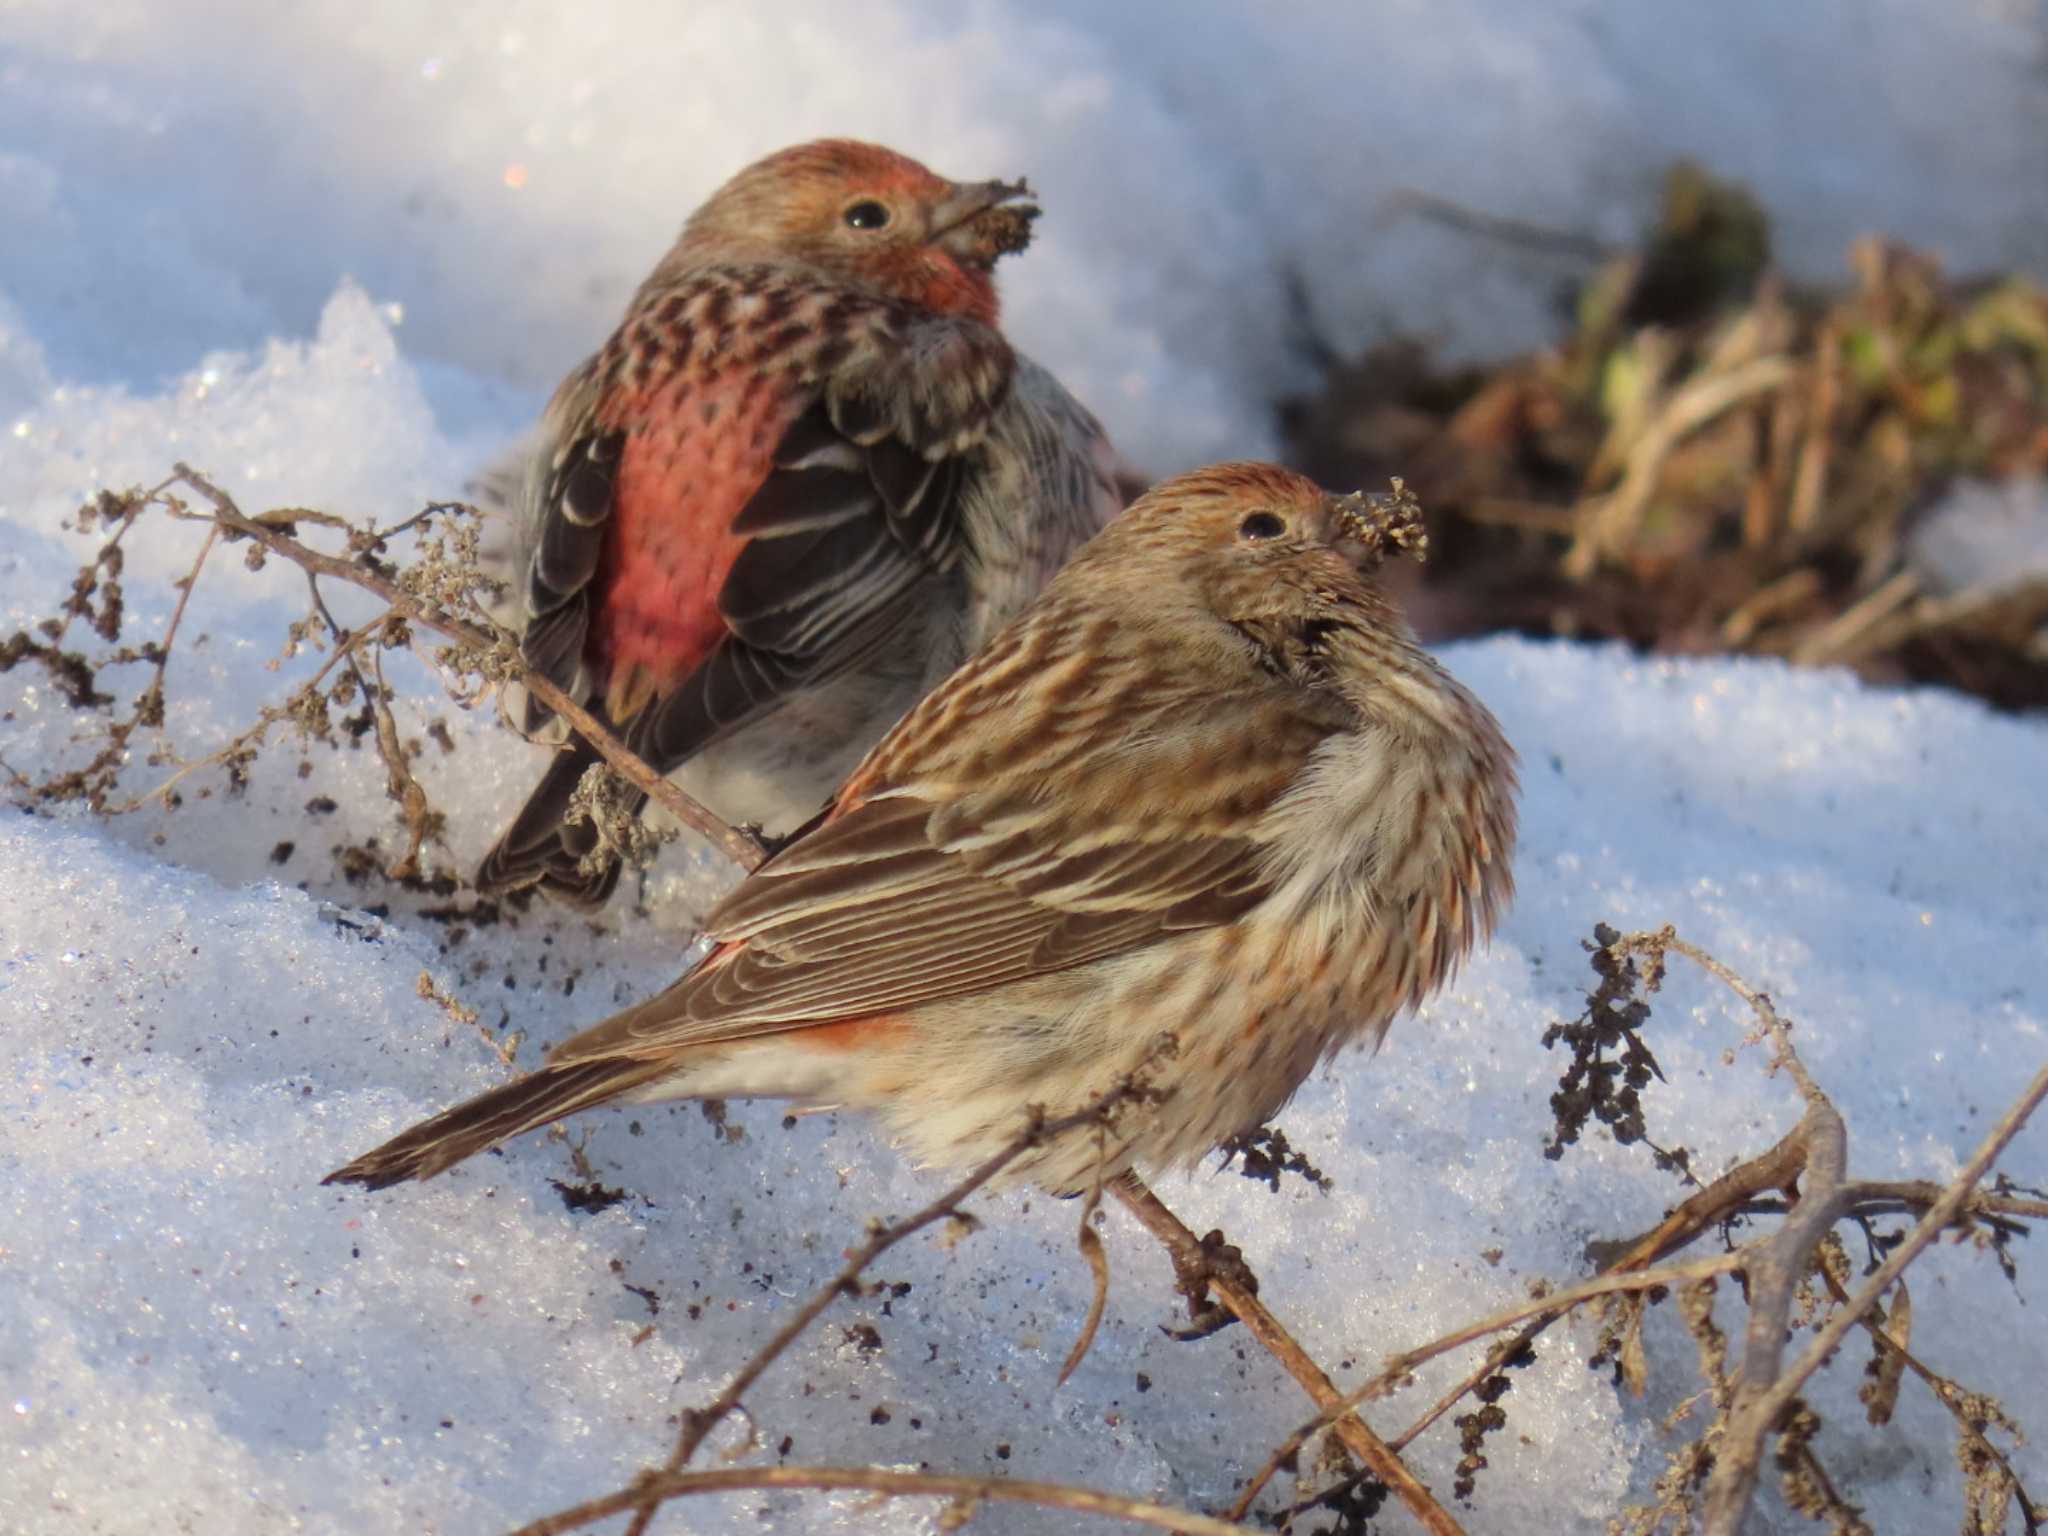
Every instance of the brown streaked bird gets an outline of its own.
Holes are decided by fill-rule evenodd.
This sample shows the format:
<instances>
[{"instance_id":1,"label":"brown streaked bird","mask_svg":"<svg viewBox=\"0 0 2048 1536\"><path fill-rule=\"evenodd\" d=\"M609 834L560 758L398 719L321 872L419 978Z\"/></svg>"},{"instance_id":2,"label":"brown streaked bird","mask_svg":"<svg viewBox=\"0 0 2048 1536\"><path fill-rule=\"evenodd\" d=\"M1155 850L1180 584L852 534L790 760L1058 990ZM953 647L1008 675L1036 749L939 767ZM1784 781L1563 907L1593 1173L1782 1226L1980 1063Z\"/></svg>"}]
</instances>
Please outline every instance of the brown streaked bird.
<instances>
[{"instance_id":1,"label":"brown streaked bird","mask_svg":"<svg viewBox=\"0 0 2048 1536\"><path fill-rule=\"evenodd\" d=\"M663 993L569 1040L534 1074L427 1120L329 1177L375 1187L434 1174L505 1138L600 1102L767 1095L874 1111L926 1160L961 1165L1002 1150L1037 1105L1056 1117L1080 1109L1149 1059L1165 1034L1175 1050L1146 1069L1159 1099L1124 1106L1108 1144L1092 1129L1034 1151L1018 1168L1058 1192L1125 1170L1185 1163L1274 1115L1317 1063L1351 1042L1378 1042L1391 1020L1439 986L1512 896L1515 759L1488 710L1421 648L1371 578L1389 548L1420 540L1412 502L1329 495L1301 476L1267 465L1227 463L1160 484L1089 543L1030 607L905 717L844 783L825 820L750 875L709 917L714 950Z\"/></svg>"},{"instance_id":2,"label":"brown streaked bird","mask_svg":"<svg viewBox=\"0 0 2048 1536\"><path fill-rule=\"evenodd\" d=\"M584 703L661 773L689 764L682 783L723 817L784 830L815 813L853 764L911 704L1007 620L1120 505L1114 456L1096 420L1045 371L1014 352L1000 332L992 268L1002 255L1025 248L1037 212L1023 183L954 183L881 146L833 139L785 149L739 172L693 214L604 347L564 380L550 404L516 492L525 660ZM564 819L572 794L598 755L572 737L478 870L486 894L534 886L571 905L595 908L612 894L621 868L588 821ZM537 731L550 713L529 698L522 724Z\"/></svg>"}]
</instances>

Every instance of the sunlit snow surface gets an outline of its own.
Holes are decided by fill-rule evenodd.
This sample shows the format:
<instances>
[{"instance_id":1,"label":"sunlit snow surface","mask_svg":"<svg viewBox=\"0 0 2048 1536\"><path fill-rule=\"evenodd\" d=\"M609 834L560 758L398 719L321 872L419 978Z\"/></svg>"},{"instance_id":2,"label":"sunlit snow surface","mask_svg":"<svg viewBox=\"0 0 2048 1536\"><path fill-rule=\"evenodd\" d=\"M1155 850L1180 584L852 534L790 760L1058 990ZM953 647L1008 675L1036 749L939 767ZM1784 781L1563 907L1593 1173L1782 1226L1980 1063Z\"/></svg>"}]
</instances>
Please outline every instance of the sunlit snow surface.
<instances>
[{"instance_id":1,"label":"sunlit snow surface","mask_svg":"<svg viewBox=\"0 0 2048 1536\"><path fill-rule=\"evenodd\" d=\"M14 8L0 31L0 635L50 611L89 544L59 524L97 486L155 479L182 456L257 509L301 503L389 521L448 493L600 331L690 202L750 154L828 129L888 138L961 175L1029 171L1047 196L1043 240L1005 275L1017 328L1155 469L1270 444L1259 399L1293 377L1281 272L1300 266L1321 322L1355 345L1391 316L1479 347L1537 333L1541 276L1431 234L1374 232L1376 199L1402 183L1609 236L1625 234L1665 154L1688 149L1765 187L1794 260L1826 272L1849 234L1878 226L1941 246L1960 267L2042 260L2042 19L2027 6L1735 8L1521 7L1468 3L1305 15L1282 37L1221 11L1159 29L1160 7L741 10L124 7ZM653 916L454 929L402 893L340 882L330 848L394 830L372 760L276 747L234 801L192 780L175 815L0 817L0 1531L491 1532L620 1484L835 1265L871 1215L906 1212L937 1190L856 1119L735 1106L725 1133L693 1108L588 1117L585 1156L628 1199L595 1216L565 1208L572 1147L536 1136L433 1183L372 1196L317 1185L346 1156L506 1072L482 1035L417 994L421 971L522 1043L518 1061L673 975L718 869L675 849L652 884ZM1521 897L1496 945L1384 1050L1308 1085L1282 1124L1337 1185L1272 1194L1231 1174L1163 1183L1194 1227L1224 1226L1262 1274L1266 1296L1340 1379L1583 1265L1584 1243L1649 1226L1679 1188L1599 1135L1555 1164L1540 1158L1558 1061L1537 1038L1578 1006L1590 926L1675 924L1772 992L1851 1122L1853 1166L1878 1178L1946 1175L2048 1051L2048 727L1822 674L1500 642L1449 651L1524 755ZM954 1248L914 1240L875 1271L908 1292L843 1304L751 1396L761 1455L1054 1478L1214 1508L1302 1416L1299 1391L1241 1336L1173 1344L1167 1266L1120 1215L1109 1224L1117 1284L1101 1339L1071 1384L1053 1385L1088 1299L1069 1205L1012 1195L978 1203L989 1225ZM1690 1346L1659 1324L1643 1404L1584 1367L1590 1335L1560 1330L1517 1382L1467 1523L1476 1533L1595 1529L1662 1468L1660 1420L1693 1383ZM1723 1064L1747 1022L1680 966L1655 1017L1651 1129L1712 1171L1774 1139L1796 1108L1751 1051ZM2016 1289L1983 1254L1944 1248L1916 1271L1916 1353L2048 1432L2042 1257L2021 1245ZM292 571L244 572L234 551L210 565L170 680L179 743L213 746L297 674L267 670L304 595ZM1945 1416L1910 1382L1893 1430L1863 1428L1855 1346L1824 1390L1822 1455L1890 1532L1950 1528L1957 1482ZM443 718L456 752L426 747L421 770L451 815L449 862L471 862L533 774L535 752L444 699L420 667L401 675L407 734ZM935 1508L777 1493L703 1501L670 1523L699 1531L935 1530ZM0 681L0 759L31 776L81 756L76 717L25 667ZM130 637L156 633L195 544L161 528L129 546ZM1458 1448L1446 1425L1413 1453L1422 1476L1447 1491ZM1374 1419L1397 1431L1452 1378L1440 1369ZM2048 1128L2033 1128L2005 1165L2048 1173ZM985 1512L976 1530L1065 1529L1050 1516Z\"/></svg>"}]
</instances>

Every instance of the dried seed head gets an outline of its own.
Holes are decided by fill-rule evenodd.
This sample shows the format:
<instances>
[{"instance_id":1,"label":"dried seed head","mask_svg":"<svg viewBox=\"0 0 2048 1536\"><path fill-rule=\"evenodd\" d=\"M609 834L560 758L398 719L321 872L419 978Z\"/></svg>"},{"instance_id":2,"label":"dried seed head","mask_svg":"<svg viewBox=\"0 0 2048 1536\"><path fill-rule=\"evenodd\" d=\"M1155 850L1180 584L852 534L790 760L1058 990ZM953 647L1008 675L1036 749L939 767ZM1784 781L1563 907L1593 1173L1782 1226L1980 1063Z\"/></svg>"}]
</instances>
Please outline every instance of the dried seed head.
<instances>
[{"instance_id":1,"label":"dried seed head","mask_svg":"<svg viewBox=\"0 0 2048 1536\"><path fill-rule=\"evenodd\" d=\"M1033 223L1042 213L1036 204L1007 202L992 206L974 217L968 225L974 236L972 256L986 265L991 265L1001 256L1023 252L1031 241ZM1016 196L1030 196L1029 187L1020 180L1012 189Z\"/></svg>"},{"instance_id":2,"label":"dried seed head","mask_svg":"<svg viewBox=\"0 0 2048 1536\"><path fill-rule=\"evenodd\" d=\"M1383 560L1394 551L1405 552L1420 562L1427 559L1428 539L1420 505L1400 477L1393 477L1389 493L1355 493L1331 498L1338 522L1378 560Z\"/></svg>"}]
</instances>

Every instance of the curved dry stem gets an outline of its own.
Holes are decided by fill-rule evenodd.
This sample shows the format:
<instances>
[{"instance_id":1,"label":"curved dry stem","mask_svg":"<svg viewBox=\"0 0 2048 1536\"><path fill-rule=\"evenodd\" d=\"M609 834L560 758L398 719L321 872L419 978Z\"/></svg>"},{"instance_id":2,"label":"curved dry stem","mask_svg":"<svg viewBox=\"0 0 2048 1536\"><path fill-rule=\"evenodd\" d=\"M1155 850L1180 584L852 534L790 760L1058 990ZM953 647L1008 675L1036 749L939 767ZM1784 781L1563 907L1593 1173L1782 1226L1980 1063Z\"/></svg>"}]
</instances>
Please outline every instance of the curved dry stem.
<instances>
[{"instance_id":1,"label":"curved dry stem","mask_svg":"<svg viewBox=\"0 0 2048 1536\"><path fill-rule=\"evenodd\" d=\"M310 573L326 575L374 593L402 618L480 652L495 653L507 644L508 638L421 602L385 576L363 564L314 550L277 526L246 516L225 492L181 461L168 485L182 483L207 500L217 523L236 536L251 539ZM752 870L767 856L761 844L742 830L731 826L636 756L590 712L550 680L519 665L520 681L604 757L608 764L678 820L710 841L723 855L743 869Z\"/></svg>"},{"instance_id":2,"label":"curved dry stem","mask_svg":"<svg viewBox=\"0 0 2048 1536\"><path fill-rule=\"evenodd\" d=\"M739 1408L743 1397L773 1364L840 1295L856 1294L858 1278L868 1266L900 1242L940 1220L961 1216L958 1205L1001 1173L1026 1152L1091 1122L1099 1124L1125 1102L1146 1092L1139 1074L1135 1074L1082 1110L1050 1121L1037 1113L1009 1144L907 1219L873 1227L865 1244L851 1255L844 1266L804 1304L748 1362L710 1405L684 1413L679 1434L661 1475L674 1476L687 1464L717 1425ZM637 1499L619 1507L637 1509L627 1536L642 1536L659 1502Z\"/></svg>"},{"instance_id":3,"label":"curved dry stem","mask_svg":"<svg viewBox=\"0 0 2048 1536\"><path fill-rule=\"evenodd\" d=\"M2048 1201L1974 1191L1974 1186L2040 1099L2044 1085L2038 1079L1958 1179L1945 1187L1929 1181L1852 1181L1846 1175L1847 1139L1841 1116L1800 1059L1786 1021L1769 998L1718 960L1668 928L1613 938L1609 950L1650 956L1649 989L1657 989L1667 953L1683 954L1747 1003L1772 1051L1769 1069L1790 1076L1807 1106L1798 1123L1770 1149L1700 1188L1648 1231L1623 1243L1597 1245L1607 1266L1592 1280L1522 1302L1391 1359L1379 1375L1326 1407L1275 1449L1230 1512L1241 1519L1274 1475L1347 1408L1394 1392L1428 1361L1519 1323L1520 1331L1503 1342L1387 1447L1397 1454L1483 1382L1520 1356L1546 1328L1582 1304L1608 1294L1700 1284L1723 1272L1743 1273L1750 1302L1742 1368L1733 1380L1729 1429L1715 1438L1716 1489L1739 1494L1715 1531L1731 1531L1753 1493L1764 1442L1803 1382L1939 1230L1984 1221L2012 1233L2018 1220L2048 1214ZM1781 1364L1795 1295L1837 1223L1850 1215L1900 1210L1924 1212L1919 1226L1789 1370ZM1688 1263L1648 1267L1779 1189L1788 1195L1781 1226L1733 1251Z\"/></svg>"},{"instance_id":4,"label":"curved dry stem","mask_svg":"<svg viewBox=\"0 0 2048 1536\"><path fill-rule=\"evenodd\" d=\"M314 696L336 668L347 661L353 666L353 652L382 628L386 619L380 617L356 629L339 633L334 650L305 683L301 684L284 704L266 707L255 724L206 756L182 763L162 781L121 803L101 807L109 815L127 815L153 802L164 803L180 784L199 770L229 762L261 745L271 729L289 719L295 702Z\"/></svg>"},{"instance_id":5,"label":"curved dry stem","mask_svg":"<svg viewBox=\"0 0 2048 1536\"><path fill-rule=\"evenodd\" d=\"M1611 1294L1676 1287L1743 1268L1754 1261L1747 1249L1677 1264L1605 1274L1500 1311L1390 1359L1378 1377L1356 1392L1360 1402L1385 1395L1422 1365L1450 1351L1531 1318L1553 1312L1562 1313L1592 1299Z\"/></svg>"},{"instance_id":6,"label":"curved dry stem","mask_svg":"<svg viewBox=\"0 0 2048 1536\"><path fill-rule=\"evenodd\" d=\"M1738 1401L1708 1491L1707 1531L1713 1536L1734 1536L1753 1494L1762 1444L1807 1379L1818 1370L1850 1330L1875 1308L1886 1290L1937 1236L1955 1221L1975 1187L2048 1094L2048 1065L2044 1065L1935 1203L1844 1307L1837 1309L1791 1366Z\"/></svg>"},{"instance_id":7,"label":"curved dry stem","mask_svg":"<svg viewBox=\"0 0 2048 1536\"><path fill-rule=\"evenodd\" d=\"M559 1536L652 1501L658 1504L677 1497L744 1490L789 1489L869 1491L890 1498L941 1498L964 1518L982 1501L1024 1503L1133 1523L1190 1536L1260 1536L1254 1528L1155 1503L1065 1484L893 1470L875 1467L783 1466L652 1473L633 1488L555 1513L520 1528L510 1536Z\"/></svg>"},{"instance_id":8,"label":"curved dry stem","mask_svg":"<svg viewBox=\"0 0 2048 1536\"><path fill-rule=\"evenodd\" d=\"M1434 1536L1462 1536L1462 1528L1384 1441L1353 1411L1357 1400L1342 1393L1258 1297L1226 1274L1214 1274L1208 1287L1300 1384L1325 1415L1338 1437ZM1110 1186L1123 1205L1166 1246L1179 1265L1198 1270L1204 1262L1201 1241L1135 1174L1124 1174Z\"/></svg>"},{"instance_id":9,"label":"curved dry stem","mask_svg":"<svg viewBox=\"0 0 2048 1536\"><path fill-rule=\"evenodd\" d=\"M1077 1245L1093 1277L1093 1294L1082 1328L1061 1369L1055 1385L1064 1386L1085 1358L1097 1335L1107 1304L1111 1276L1106 1247L1092 1225L1093 1219L1101 1204L1102 1184L1098 1178L1084 1203L1078 1224Z\"/></svg>"}]
</instances>

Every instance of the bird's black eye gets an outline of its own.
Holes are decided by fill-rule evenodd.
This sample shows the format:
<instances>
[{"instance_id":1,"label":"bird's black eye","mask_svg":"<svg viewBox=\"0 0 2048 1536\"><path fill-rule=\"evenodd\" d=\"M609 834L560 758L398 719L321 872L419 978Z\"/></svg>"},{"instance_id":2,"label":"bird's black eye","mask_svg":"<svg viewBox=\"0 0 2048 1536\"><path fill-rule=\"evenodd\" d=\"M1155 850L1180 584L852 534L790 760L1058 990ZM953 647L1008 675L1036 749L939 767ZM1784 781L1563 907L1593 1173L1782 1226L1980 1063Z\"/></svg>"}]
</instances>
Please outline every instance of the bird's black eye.
<instances>
[{"instance_id":1,"label":"bird's black eye","mask_svg":"<svg viewBox=\"0 0 2048 1536\"><path fill-rule=\"evenodd\" d=\"M853 203L843 213L844 222L850 227L859 230L873 230L885 227L891 220L890 210L881 202L869 198Z\"/></svg>"},{"instance_id":2,"label":"bird's black eye","mask_svg":"<svg viewBox=\"0 0 2048 1536\"><path fill-rule=\"evenodd\" d=\"M1279 537L1287 531L1287 525L1281 517L1269 511L1259 511L1248 515L1239 526L1239 536L1250 541L1262 541Z\"/></svg>"}]
</instances>

